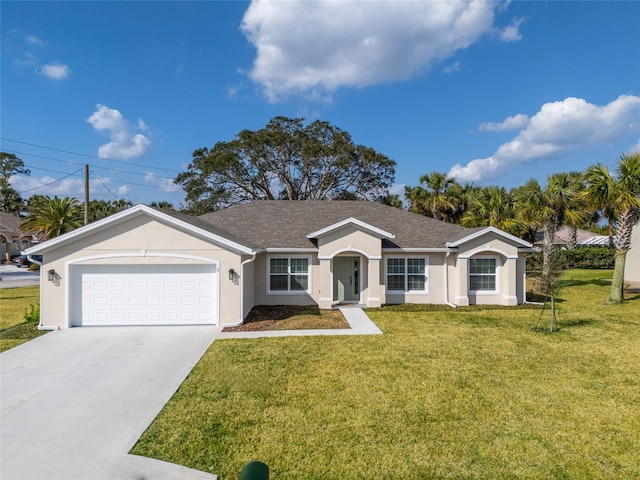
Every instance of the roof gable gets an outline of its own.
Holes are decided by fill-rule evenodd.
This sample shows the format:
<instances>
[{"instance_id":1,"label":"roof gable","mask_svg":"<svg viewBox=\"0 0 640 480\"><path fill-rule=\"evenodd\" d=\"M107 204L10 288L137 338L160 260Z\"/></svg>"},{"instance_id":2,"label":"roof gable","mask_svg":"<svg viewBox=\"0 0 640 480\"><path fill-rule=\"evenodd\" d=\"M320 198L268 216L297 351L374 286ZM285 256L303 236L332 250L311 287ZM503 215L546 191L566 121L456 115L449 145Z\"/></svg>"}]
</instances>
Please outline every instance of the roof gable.
<instances>
[{"instance_id":1,"label":"roof gable","mask_svg":"<svg viewBox=\"0 0 640 480\"><path fill-rule=\"evenodd\" d=\"M313 239L318 238L342 228L350 225L381 239L384 238L390 239L395 238L394 234L385 231L367 223L352 217L343 220L311 233L307 235L308 238Z\"/></svg>"},{"instance_id":2,"label":"roof gable","mask_svg":"<svg viewBox=\"0 0 640 480\"><path fill-rule=\"evenodd\" d=\"M457 247L473 240L487 234L492 233L515 244L519 247L527 248L531 248L532 244L501 230L491 226L489 227L485 227L455 241L446 243L446 247Z\"/></svg>"},{"instance_id":3,"label":"roof gable","mask_svg":"<svg viewBox=\"0 0 640 480\"><path fill-rule=\"evenodd\" d=\"M210 225L202 223L196 218L179 214L175 215L141 204L135 206L52 239L41 243L26 250L29 255L41 253L93 233L96 233L116 224L141 215L145 215L179 229L223 245L233 250L243 253L252 253L252 248L233 240L233 236Z\"/></svg>"}]
</instances>

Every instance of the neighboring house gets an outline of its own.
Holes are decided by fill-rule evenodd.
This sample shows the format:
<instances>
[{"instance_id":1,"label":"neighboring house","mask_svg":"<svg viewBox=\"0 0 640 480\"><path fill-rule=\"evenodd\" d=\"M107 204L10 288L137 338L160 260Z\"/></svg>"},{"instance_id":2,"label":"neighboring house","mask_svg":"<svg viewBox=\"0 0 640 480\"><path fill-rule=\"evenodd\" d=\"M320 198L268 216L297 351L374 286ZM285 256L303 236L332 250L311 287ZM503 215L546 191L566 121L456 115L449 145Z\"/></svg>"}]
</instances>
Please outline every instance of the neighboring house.
<instances>
[{"instance_id":1,"label":"neighboring house","mask_svg":"<svg viewBox=\"0 0 640 480\"><path fill-rule=\"evenodd\" d=\"M633 228L631 240L631 247L627 254L625 264L625 282L636 282L640 283L640 220Z\"/></svg>"},{"instance_id":2,"label":"neighboring house","mask_svg":"<svg viewBox=\"0 0 640 480\"><path fill-rule=\"evenodd\" d=\"M576 245L581 246L603 246L607 247L609 244L609 237L606 235L602 235L592 232L580 229L577 229ZM570 243L571 229L566 226L561 226L555 234L554 244L561 247L565 247ZM542 246L543 242L543 230L537 230L534 244L537 245Z\"/></svg>"},{"instance_id":3,"label":"neighboring house","mask_svg":"<svg viewBox=\"0 0 640 480\"><path fill-rule=\"evenodd\" d=\"M16 256L39 241L39 238L31 233L21 231L20 226L21 218L11 214L0 212L0 263L9 263L12 256Z\"/></svg>"},{"instance_id":4,"label":"neighboring house","mask_svg":"<svg viewBox=\"0 0 640 480\"><path fill-rule=\"evenodd\" d=\"M202 324L239 325L254 305L317 305L322 308L351 303L375 308L382 304L425 303L458 305L481 304L517 305L525 300L525 254L532 251L532 244L492 227L470 229L415 214L400 209L366 201L257 201L194 217L138 205L31 248L27 253L44 255L41 280L41 325L62 328L84 325Z\"/></svg>"}]
</instances>

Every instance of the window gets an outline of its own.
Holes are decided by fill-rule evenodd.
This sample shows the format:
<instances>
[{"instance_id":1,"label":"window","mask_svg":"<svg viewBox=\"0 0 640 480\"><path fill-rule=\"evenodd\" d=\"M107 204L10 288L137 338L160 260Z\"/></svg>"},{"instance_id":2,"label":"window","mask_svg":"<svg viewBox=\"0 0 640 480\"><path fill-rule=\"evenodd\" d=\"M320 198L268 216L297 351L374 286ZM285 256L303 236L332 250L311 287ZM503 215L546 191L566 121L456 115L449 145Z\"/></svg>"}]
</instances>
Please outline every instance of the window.
<instances>
[{"instance_id":1,"label":"window","mask_svg":"<svg viewBox=\"0 0 640 480\"><path fill-rule=\"evenodd\" d=\"M309 292L310 288L310 261L309 257L273 257L269 259L268 267L268 292Z\"/></svg>"},{"instance_id":2,"label":"window","mask_svg":"<svg viewBox=\"0 0 640 480\"><path fill-rule=\"evenodd\" d=\"M387 258L386 268L387 286L387 291L418 292L427 292L428 288L428 258L397 258Z\"/></svg>"},{"instance_id":3,"label":"window","mask_svg":"<svg viewBox=\"0 0 640 480\"><path fill-rule=\"evenodd\" d=\"M471 291L496 291L497 279L497 258L477 258L475 259L470 259L469 266L469 287Z\"/></svg>"}]
</instances>

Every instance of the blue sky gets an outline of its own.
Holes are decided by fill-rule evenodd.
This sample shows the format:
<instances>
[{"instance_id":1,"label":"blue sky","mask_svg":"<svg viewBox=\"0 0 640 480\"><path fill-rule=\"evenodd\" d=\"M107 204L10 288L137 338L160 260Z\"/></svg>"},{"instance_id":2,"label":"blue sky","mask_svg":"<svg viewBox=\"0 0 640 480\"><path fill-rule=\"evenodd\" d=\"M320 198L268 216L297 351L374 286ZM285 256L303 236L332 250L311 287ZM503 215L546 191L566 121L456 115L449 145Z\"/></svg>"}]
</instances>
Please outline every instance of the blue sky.
<instances>
[{"instance_id":1,"label":"blue sky","mask_svg":"<svg viewBox=\"0 0 640 480\"><path fill-rule=\"evenodd\" d=\"M395 192L403 192L403 185L416 185L421 175L438 169L479 185L519 186L533 176L543 182L550 172L580 170L597 161L613 166L622 153L640 150L640 2L457 2L431 1L127 2L1 2L1 150L14 153L31 169L31 176L13 176L12 185L26 198L33 194L82 196L82 164L91 165L91 198L125 198L134 202L170 201L178 206L185 196L170 180L187 166L195 149L231 139L243 129L259 130L275 115L325 120L349 132L356 143L371 147L397 161Z\"/></svg>"}]
</instances>

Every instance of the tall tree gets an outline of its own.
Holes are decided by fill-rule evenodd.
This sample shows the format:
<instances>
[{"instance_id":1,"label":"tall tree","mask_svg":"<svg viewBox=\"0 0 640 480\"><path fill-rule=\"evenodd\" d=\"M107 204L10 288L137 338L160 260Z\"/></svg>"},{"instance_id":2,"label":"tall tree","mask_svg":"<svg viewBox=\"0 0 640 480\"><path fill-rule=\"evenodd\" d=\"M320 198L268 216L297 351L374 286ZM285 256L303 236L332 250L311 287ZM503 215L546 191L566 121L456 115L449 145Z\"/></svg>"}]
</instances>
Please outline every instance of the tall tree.
<instances>
[{"instance_id":1,"label":"tall tree","mask_svg":"<svg viewBox=\"0 0 640 480\"><path fill-rule=\"evenodd\" d=\"M586 181L585 198L595 204L602 201L601 205L605 205L603 199L608 198L606 206L614 215L616 219L614 224L616 249L614 271L609 298L609 302L619 302L623 301L624 275L626 256L631 246L631 236L633 227L640 216L640 153L622 155L616 166L615 174L611 175L609 171L605 166L598 164L589 167L586 174Z\"/></svg>"},{"instance_id":2,"label":"tall tree","mask_svg":"<svg viewBox=\"0 0 640 480\"><path fill-rule=\"evenodd\" d=\"M34 231L42 234L49 240L83 225L83 211L80 204L76 198L65 197L61 198L56 196L52 198L47 196L41 197L35 202L27 217L22 221L21 228L27 231Z\"/></svg>"},{"instance_id":3,"label":"tall tree","mask_svg":"<svg viewBox=\"0 0 640 480\"><path fill-rule=\"evenodd\" d=\"M396 162L370 148L355 144L348 133L326 122L317 120L305 126L302 118L274 117L263 129L255 131L243 130L230 142L218 142L212 149L204 148L195 151L188 169L177 176L175 182L183 186L186 192L185 207L192 213L203 213L247 200L279 199L294 200L322 200L352 196L373 199L385 194L394 179Z\"/></svg>"},{"instance_id":4,"label":"tall tree","mask_svg":"<svg viewBox=\"0 0 640 480\"><path fill-rule=\"evenodd\" d=\"M517 211L517 202L514 192L508 192L504 187L491 186L487 186L478 189L471 195L468 204L467 209L462 216L461 222L463 226L471 227L492 226L517 236L522 236L528 232L529 226L526 222L518 218Z\"/></svg>"},{"instance_id":5,"label":"tall tree","mask_svg":"<svg viewBox=\"0 0 640 480\"><path fill-rule=\"evenodd\" d=\"M171 202L165 201L161 201L155 202L151 202L150 206L153 207L165 210L174 211L176 210L174 206Z\"/></svg>"},{"instance_id":6,"label":"tall tree","mask_svg":"<svg viewBox=\"0 0 640 480\"><path fill-rule=\"evenodd\" d=\"M24 207L24 202L17 191L11 185L9 181L12 176L17 175L30 175L30 171L24 165L23 161L14 154L4 152L0 152L0 211L18 216L22 211Z\"/></svg>"},{"instance_id":7,"label":"tall tree","mask_svg":"<svg viewBox=\"0 0 640 480\"><path fill-rule=\"evenodd\" d=\"M436 171L420 176L420 185L413 187L407 186L405 189L405 196L409 204L409 210L413 212L428 216L440 220L452 222L461 203L461 190L460 186L453 177L448 177L446 173Z\"/></svg>"}]
</instances>

